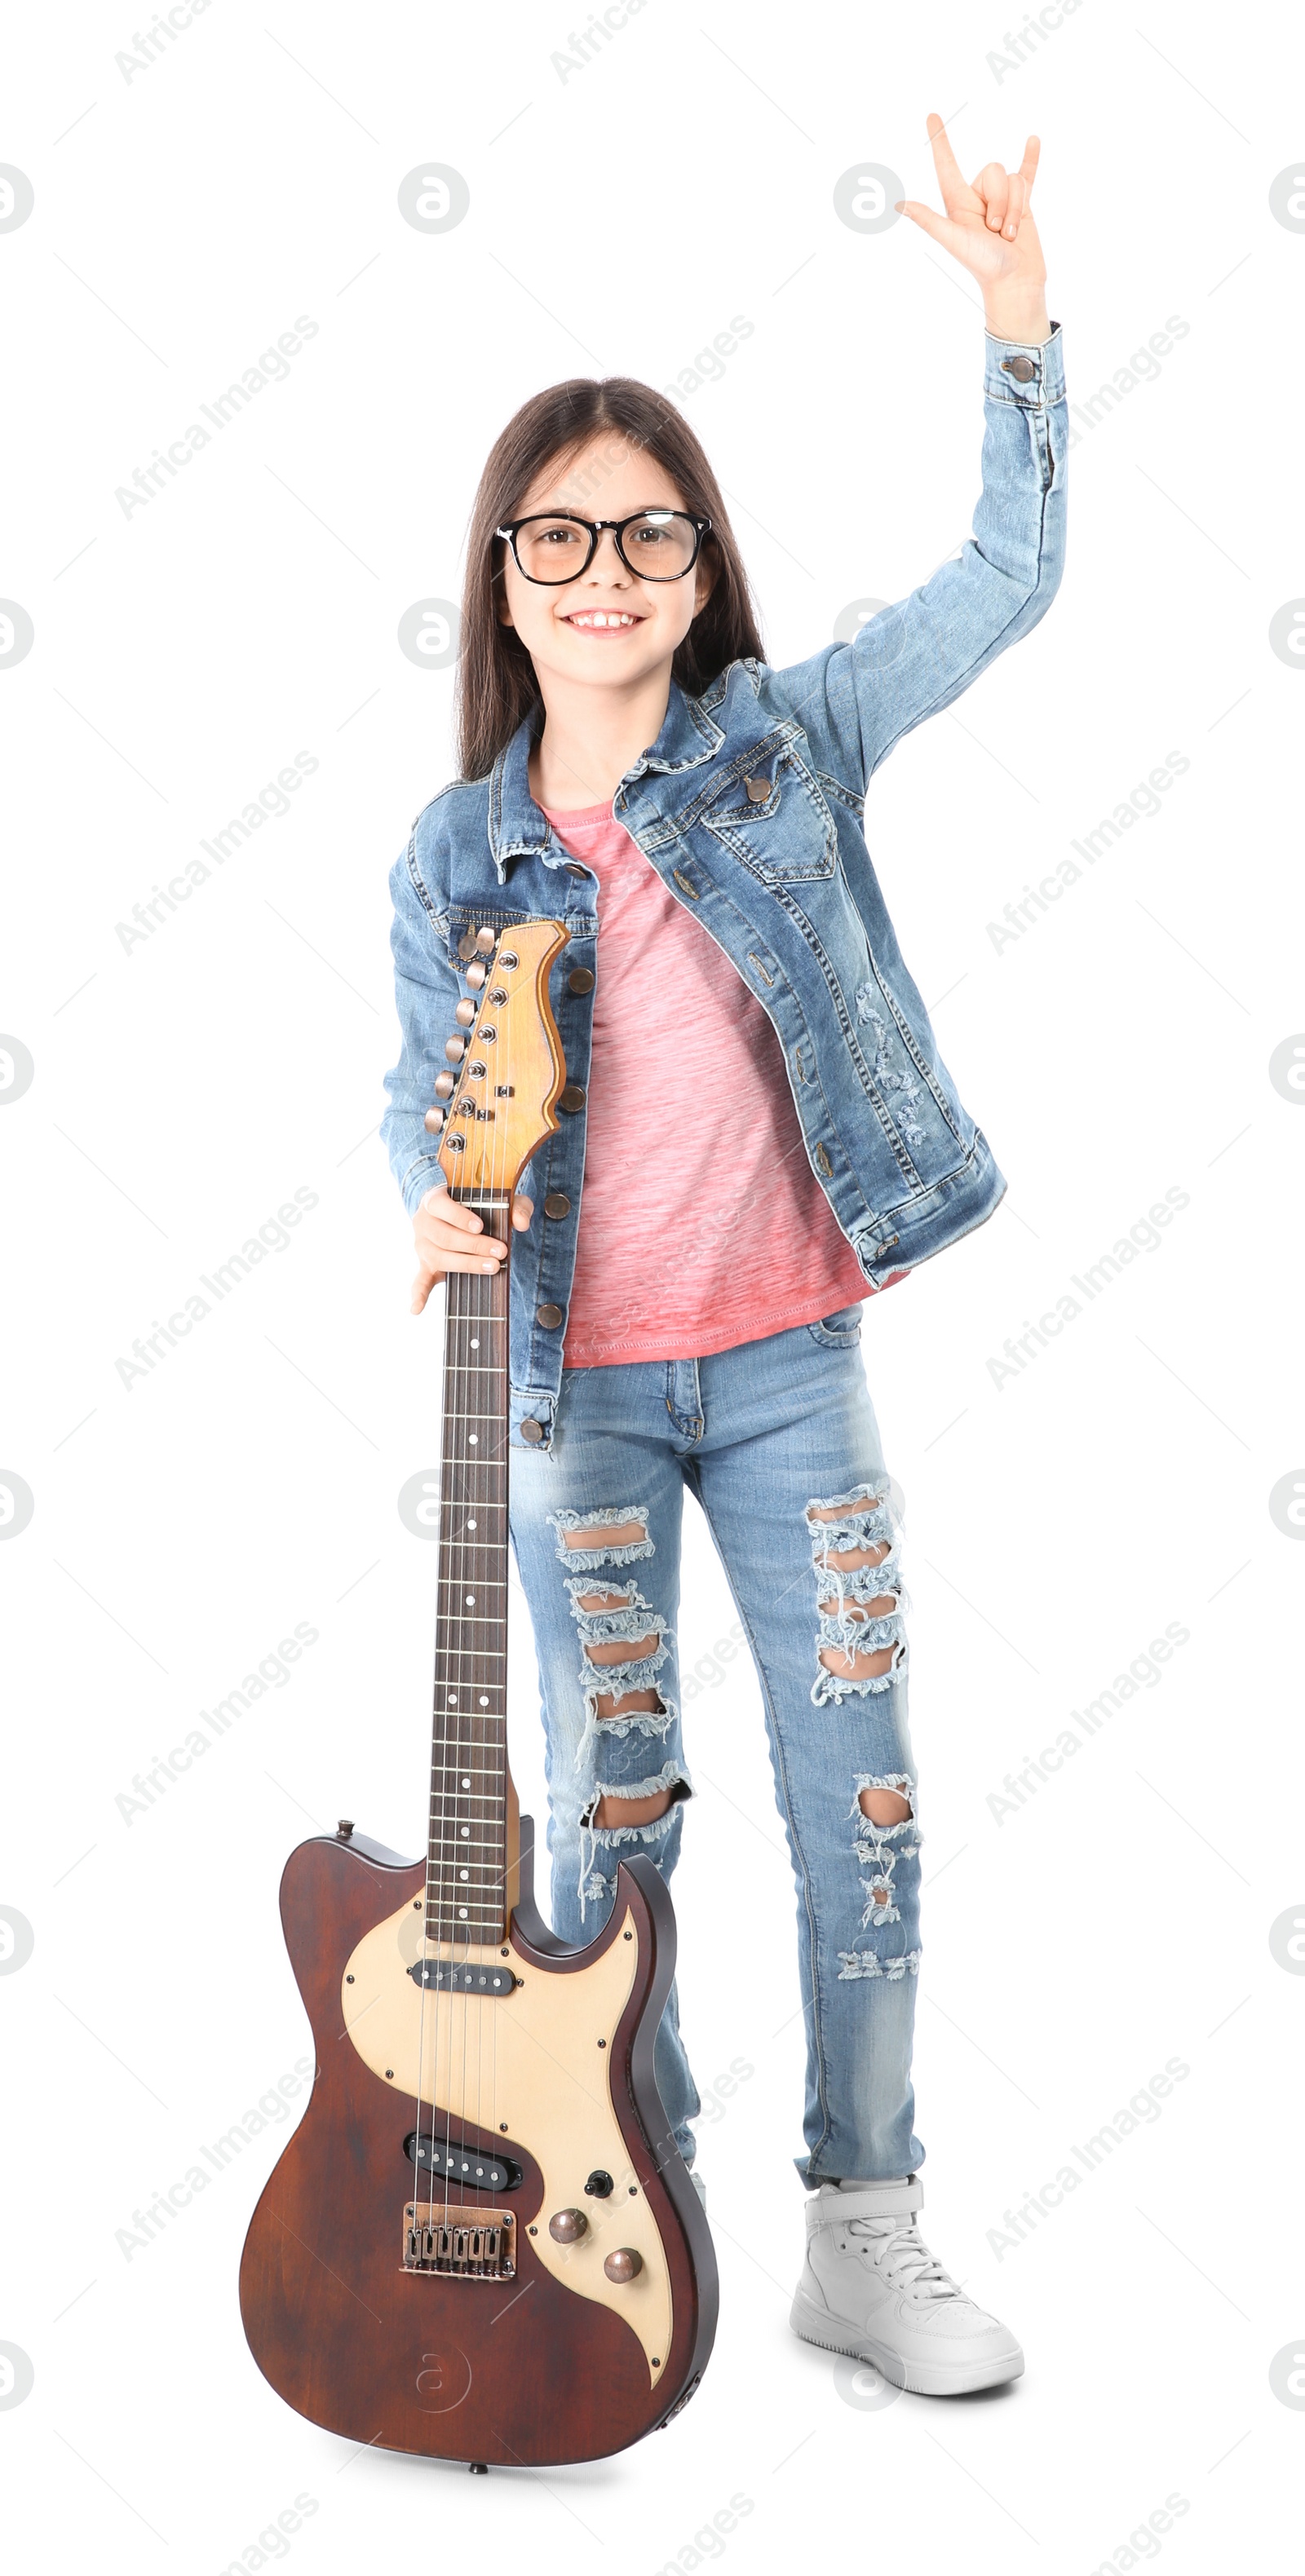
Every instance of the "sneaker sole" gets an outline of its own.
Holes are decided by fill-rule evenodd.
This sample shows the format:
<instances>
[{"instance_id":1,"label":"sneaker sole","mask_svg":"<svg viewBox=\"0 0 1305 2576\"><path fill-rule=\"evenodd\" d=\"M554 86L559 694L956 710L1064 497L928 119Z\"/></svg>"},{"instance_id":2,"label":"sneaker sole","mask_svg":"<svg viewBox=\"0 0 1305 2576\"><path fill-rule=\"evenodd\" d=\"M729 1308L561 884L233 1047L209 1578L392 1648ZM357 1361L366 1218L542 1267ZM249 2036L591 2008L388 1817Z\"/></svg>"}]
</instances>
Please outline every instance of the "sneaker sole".
<instances>
[{"instance_id":1,"label":"sneaker sole","mask_svg":"<svg viewBox=\"0 0 1305 2576\"><path fill-rule=\"evenodd\" d=\"M1024 2356L1017 2346L1005 2356L959 2364L910 2361L866 2336L859 2336L849 2324L817 2309L799 2290L790 2314L791 2329L802 2339L825 2350L871 2363L888 2383L911 2393L941 2396L965 2394L1012 2381L1024 2372Z\"/></svg>"}]
</instances>

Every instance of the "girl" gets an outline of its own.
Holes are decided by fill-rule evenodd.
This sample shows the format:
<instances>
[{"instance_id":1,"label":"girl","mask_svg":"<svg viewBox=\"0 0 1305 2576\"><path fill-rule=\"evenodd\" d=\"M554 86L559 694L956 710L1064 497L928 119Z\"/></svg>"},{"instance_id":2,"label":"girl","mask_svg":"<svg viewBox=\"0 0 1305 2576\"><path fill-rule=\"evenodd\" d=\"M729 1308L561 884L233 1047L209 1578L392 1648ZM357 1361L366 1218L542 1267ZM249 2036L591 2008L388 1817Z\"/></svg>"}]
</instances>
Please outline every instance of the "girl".
<instances>
[{"instance_id":1,"label":"girl","mask_svg":"<svg viewBox=\"0 0 1305 2576\"><path fill-rule=\"evenodd\" d=\"M720 490L692 431L650 389L629 379L565 382L524 405L490 453L471 522L460 672L461 779L425 808L391 880L402 1053L383 1130L416 1234L415 1312L450 1270L492 1269L507 1251L444 1187L424 1120L479 928L558 916L571 933L551 988L569 1075L557 1133L537 1155L513 1211L511 1532L536 1637L547 1745L553 1926L568 1941L590 1940L608 1915L621 1855L644 1850L670 1878L692 1789L681 1743L674 1636L683 1487L704 1508L756 1666L798 1894L799 1970L809 2052L805 2118L808 2252L791 2319L807 2341L872 2361L894 2385L945 2395L1011 2380L1024 2365L1013 2335L964 2296L923 2244L910 2056L918 1939L919 1844L894 1512L858 1348L862 1301L986 1220L1005 1188L985 1139L961 1104L897 946L859 824L866 783L894 744L1039 622L1057 586L1063 552L1067 434L1060 332L1046 318L1044 262L1029 207L1038 143L1013 175L992 163L967 187L936 115L928 127L946 213L900 208L979 280L987 322L983 483L971 542L907 599L797 667L768 668ZM671 1995L656 2043L658 2087L686 2161L699 2108Z\"/></svg>"}]
</instances>

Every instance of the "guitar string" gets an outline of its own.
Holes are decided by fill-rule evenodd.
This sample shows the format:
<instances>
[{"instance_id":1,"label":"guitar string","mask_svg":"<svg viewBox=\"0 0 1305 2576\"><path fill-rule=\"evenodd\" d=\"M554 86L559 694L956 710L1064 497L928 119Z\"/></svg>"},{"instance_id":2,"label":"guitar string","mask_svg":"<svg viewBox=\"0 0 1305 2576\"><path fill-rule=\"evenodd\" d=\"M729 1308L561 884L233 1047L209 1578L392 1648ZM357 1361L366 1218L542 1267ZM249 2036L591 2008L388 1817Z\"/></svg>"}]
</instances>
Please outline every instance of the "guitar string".
<instances>
[{"instance_id":1,"label":"guitar string","mask_svg":"<svg viewBox=\"0 0 1305 2576\"><path fill-rule=\"evenodd\" d=\"M488 1536L478 1528L474 1549L462 1533L459 1581L459 1618L464 1602L477 1614L467 1625L470 1638L469 1724L458 1732L466 1735L467 1825L468 1856L465 1961L469 1968L473 1949L488 1947L483 1916L491 1893L486 1885L485 1834L471 1826L486 1823L474 1811L489 1804L485 1788L490 1730L481 1717L480 1700L488 1709L493 1687L482 1691L481 1681L490 1682L494 1642L484 1636L488 1618L479 1566L496 1561L497 1533ZM497 1273L469 1272L469 1304L477 1323L477 1354L473 1365L469 1336L464 1342L466 1415L475 1412L478 1474L473 1481L483 1489L500 1482L503 1467L497 1443L500 1411L494 1349L499 1302ZM471 2088L469 2063L473 2000L475 2004L475 2127L484 2135L482 2090L483 2016L481 2001L464 1988L461 2013L462 2060L460 2100L463 2133L470 2124ZM491 1115L488 1143L488 1192L479 1186L486 1235L491 1232L499 1181L498 1160L502 1132L498 1119ZM485 1001L496 987L497 948L486 962ZM490 1109L495 1095L487 1066L485 1107ZM481 1403L488 1367L491 1403ZM480 1522L482 1496L478 1493L476 1518ZM493 1064L501 1063L496 1039Z\"/></svg>"},{"instance_id":2,"label":"guitar string","mask_svg":"<svg viewBox=\"0 0 1305 2576\"><path fill-rule=\"evenodd\" d=\"M493 1737L497 1818L494 1854L498 1910L502 1928L500 1948L508 1949L507 1870L507 1687L508 1553L510 1542L510 1337L513 1180L509 1139L513 1115L505 1106L490 1164L503 1199L506 1248L499 1278L489 1277L490 1303L496 1317L491 1332L492 1389L501 1507L495 1538L493 1593L498 1626L494 1661L498 1710L491 1710L486 1734ZM515 1048L519 1009L508 1003L502 1024L505 1041L502 1078L509 1098L515 1099ZM497 2136L498 2106L497 2075L498 2011L494 2012L490 2026L490 2121ZM478 2027L483 2037L483 2012Z\"/></svg>"},{"instance_id":3,"label":"guitar string","mask_svg":"<svg viewBox=\"0 0 1305 2576\"><path fill-rule=\"evenodd\" d=\"M456 1414L463 1436L459 1474L464 1487L456 1531L452 1530L448 1582L458 1588L446 1633L456 1639L456 1725L448 1727L449 1692L446 1683L440 1838L449 1936L449 2062L444 2155L446 2222L451 2185L455 2041L461 2024L460 2126L465 2133L469 2110L468 2050L471 1997L464 1987L459 1998L454 1982L458 1965L469 1968L472 1950L485 1929L479 1918L487 1901L481 1835L475 1837L477 1849L468 1855L466 1930L459 1957L457 1892L462 1884L449 1850L448 1824L463 1822L462 1781L467 1779L466 1840L470 1843L474 1808L488 1803L484 1792L486 1736L478 1710L480 1667L488 1658L477 1632L484 1624L482 1597L465 1592L477 1558L491 1544L477 1528L475 1549L471 1549L465 1526L474 1500L479 1524L482 1498L476 1487L495 1482L485 1449L479 1402L471 1402L486 1363L484 1350L473 1365L467 1324L477 1323L477 1343L492 1342L497 1282L494 1273L460 1273L452 1305L462 1328L454 1337ZM489 1144L489 1205L484 1213L492 1217L500 1130L495 1120ZM477 2128L481 2127L480 2044L483 2016L477 2011ZM495 957L487 963L487 988L493 990ZM479 1453L474 1469L465 1453L474 1444ZM465 1601L480 1618L464 1620ZM474 1412L478 1428L473 1435L468 1428ZM463 1673L468 1660L475 1668L469 1677ZM456 1771L450 1766L450 1753L457 1753Z\"/></svg>"},{"instance_id":4,"label":"guitar string","mask_svg":"<svg viewBox=\"0 0 1305 2576\"><path fill-rule=\"evenodd\" d=\"M435 1984L421 1987L416 2131L420 2149L427 1995L433 1992L431 2168L438 2153L439 2077L444 2027L449 2040L444 2152L444 2224L450 2225L456 1988L452 1982L458 1965L468 1966L473 1946L487 1947L479 1918L496 1886L499 1914L506 1930L506 1707L496 1712L489 1704L495 1689L505 1699L506 1639L480 1644L475 1628L506 1623L506 1598L500 1614L485 1613L479 1588L471 1604L481 1617L469 1623L463 1616L470 1553L505 1567L508 1542L508 1461L506 1433L510 1376L506 1338L510 1329L508 1270L511 1247L511 1209L507 1194L509 1117L494 1120L489 1146L489 1199L503 1198L508 1251L497 1272L449 1272L446 1282L445 1455L451 1428L462 1432L463 1455L448 1460L442 1476L439 1589L459 1594L447 1610L440 1603L440 1632L457 1667L450 1728L450 1681L445 1670L431 1778L439 1777L438 1813L429 1832L422 1957L430 1957L430 1915L435 1912ZM497 1805L498 1816L479 1820L490 1827L488 1837L476 1831L467 1880L466 1933L459 1962L457 1893L462 1882L455 1876L448 1827L461 1822L462 1777L468 1780L467 1841L473 1841L474 1806ZM498 1442L492 1462L480 1456L475 1465L487 1471L479 1480L467 1455L474 1385L489 1379L492 1419ZM476 2002L476 2125L483 2131L483 2011L465 1987L461 1992L462 2052L461 2123L465 2130L470 2097L467 2062L469 2007ZM480 1497L470 1489L476 1481L501 1484L501 1498L485 1505L501 1514L503 1528L486 1539L478 1526L473 1551L464 1528L474 1502L480 1523ZM443 2011L440 1953L441 1876L448 1923L448 2014ZM497 2020L491 2023L491 2118L497 2119ZM465 1661L485 1667L487 1726L479 1713L482 1674L463 1680ZM489 1342L473 1366L467 1327L475 1322L480 1343ZM496 1060L506 1078L513 1065L509 1013L506 1050ZM477 1404L475 1446L485 1447ZM494 1852L487 1888L484 1845ZM502 1574L494 1575L491 1588L506 1593ZM486 1775L496 1782L496 1794L484 1790ZM483 1761L493 1743L494 1764Z\"/></svg>"},{"instance_id":5,"label":"guitar string","mask_svg":"<svg viewBox=\"0 0 1305 2576\"><path fill-rule=\"evenodd\" d=\"M461 1722L450 1723L450 1673L458 1673L458 1695L451 1705L460 1722L464 1623L452 1592L462 1590L462 1524L468 1515L467 1495L465 1353L470 1306L465 1285L471 1274L450 1271L446 1276L445 1398L441 1508L441 1557L437 1603L440 1675L429 1822L428 1917L434 1916L434 2025L430 2151L432 2205L437 2159L443 2166L443 2217L446 2230L451 2224L453 2045L456 2011L452 1985L456 1960L454 1883L450 1884L449 1833L452 1773L451 1756L460 1754ZM441 2087L442 2036L448 2030L448 2071L446 2083ZM439 2147L440 2089L445 2091L445 2127L443 2155ZM448 1914L447 1969L443 1961L443 1915ZM443 2003L445 1975L448 1981L448 2009Z\"/></svg>"},{"instance_id":6,"label":"guitar string","mask_svg":"<svg viewBox=\"0 0 1305 2576\"><path fill-rule=\"evenodd\" d=\"M478 1759L480 1730L477 1705L482 1655L478 1632L483 1623L483 1607L475 1564L483 1537L478 1528L476 1550L470 1550L464 1534L461 1542L463 1559L471 1555L473 1572L468 1576L464 1564L459 1576L459 1618L465 1600L477 1616L467 1623L470 1645L466 1657L459 1660L459 1680L464 1661L470 1661L473 1668L467 1693L467 1724L458 1731L466 1736L467 1815L469 1820L483 1783L484 1766ZM466 1274L472 1283L469 1300L478 1324L476 1338L481 1347L473 1367L469 1341L465 1342L465 1417L469 1420L474 1400L477 1427L474 1437L478 1453L475 1476L468 1470L468 1484L483 1487L487 1483L484 1450L489 1445L483 1434L491 1427L480 1421L479 1374L486 1334L484 1317L493 1307L494 1274L479 1272ZM483 1938L484 1925L479 1921L484 1899L478 1853L476 1866L469 1861L464 1964L470 1966L473 1937ZM470 2091L468 2063L472 1997L465 1989L461 1997L461 2055L460 2108L463 2137L470 2123ZM495 1174L494 1163L497 1124L490 1121L488 1202L482 1182L478 1187L485 1236L491 1231ZM479 1016L483 1018L494 983L497 948L485 962L488 970L481 991ZM486 1095L482 1106L490 1106L490 1076L486 1069ZM481 1519L481 1496L478 1492L476 1518ZM474 1124L468 1121L469 1140L474 1141ZM475 1591L469 1596L464 1588L469 1580ZM462 1765L459 1761L459 1799L461 1790ZM455 1905L452 1921L456 1926L457 1912ZM459 1882L455 1875L452 1881L455 1891ZM451 1946L456 1951L456 1931ZM480 2106L477 2100L477 2127Z\"/></svg>"}]
</instances>

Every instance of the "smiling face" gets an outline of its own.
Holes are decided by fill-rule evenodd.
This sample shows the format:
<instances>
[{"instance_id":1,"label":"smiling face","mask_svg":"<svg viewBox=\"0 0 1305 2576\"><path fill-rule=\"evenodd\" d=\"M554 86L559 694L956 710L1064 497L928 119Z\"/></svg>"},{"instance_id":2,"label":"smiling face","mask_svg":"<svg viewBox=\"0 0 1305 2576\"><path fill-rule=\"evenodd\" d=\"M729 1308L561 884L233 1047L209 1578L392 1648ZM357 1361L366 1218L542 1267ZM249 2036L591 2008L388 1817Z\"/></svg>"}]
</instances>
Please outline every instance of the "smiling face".
<instances>
[{"instance_id":1,"label":"smiling face","mask_svg":"<svg viewBox=\"0 0 1305 2576\"><path fill-rule=\"evenodd\" d=\"M574 579L553 587L526 580L506 546L497 610L501 621L515 629L532 660L547 706L551 686L636 689L662 671L669 681L671 659L712 587L710 567L704 557L680 580L655 582L634 575L618 555L612 531L605 529L588 568ZM646 452L605 431L574 456L553 460L537 477L512 513L513 519L552 509L594 519L620 520L646 509L686 510L685 500L666 471Z\"/></svg>"}]
</instances>

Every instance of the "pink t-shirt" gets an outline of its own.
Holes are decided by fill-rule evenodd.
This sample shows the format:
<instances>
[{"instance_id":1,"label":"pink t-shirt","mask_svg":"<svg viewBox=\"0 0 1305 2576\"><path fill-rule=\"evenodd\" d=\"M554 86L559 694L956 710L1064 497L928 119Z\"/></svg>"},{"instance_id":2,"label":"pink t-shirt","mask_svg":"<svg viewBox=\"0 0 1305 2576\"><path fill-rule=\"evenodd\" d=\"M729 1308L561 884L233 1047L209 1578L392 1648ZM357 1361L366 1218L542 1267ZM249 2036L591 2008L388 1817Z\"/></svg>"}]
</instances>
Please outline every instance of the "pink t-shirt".
<instances>
[{"instance_id":1,"label":"pink t-shirt","mask_svg":"<svg viewBox=\"0 0 1305 2576\"><path fill-rule=\"evenodd\" d=\"M808 1164L778 1038L766 1014L707 932L669 892L625 828L602 806L547 817L566 845L598 878L599 945L581 1218L563 1354L567 1367L706 1356L823 1317L874 1293Z\"/></svg>"}]
</instances>

